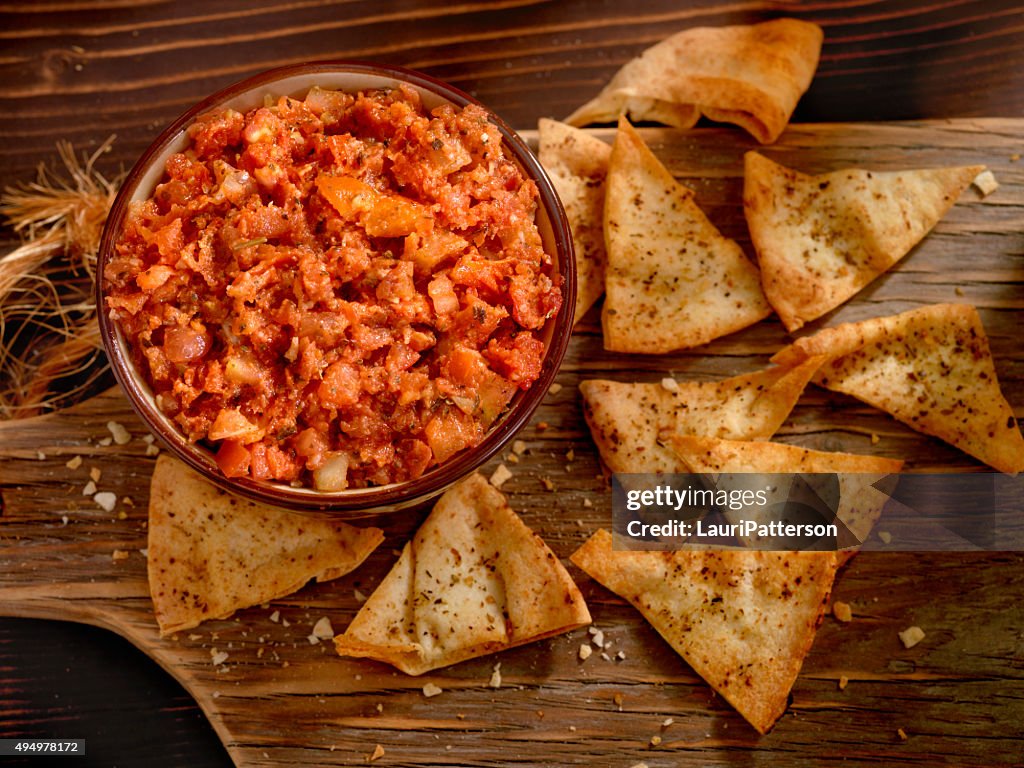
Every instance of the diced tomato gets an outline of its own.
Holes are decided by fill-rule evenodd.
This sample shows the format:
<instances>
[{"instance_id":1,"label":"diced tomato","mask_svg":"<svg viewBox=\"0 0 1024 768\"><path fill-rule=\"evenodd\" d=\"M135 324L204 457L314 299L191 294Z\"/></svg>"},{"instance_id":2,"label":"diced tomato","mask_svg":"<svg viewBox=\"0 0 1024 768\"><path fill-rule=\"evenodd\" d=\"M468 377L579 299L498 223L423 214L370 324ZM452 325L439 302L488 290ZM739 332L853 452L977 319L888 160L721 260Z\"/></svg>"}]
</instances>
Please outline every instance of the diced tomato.
<instances>
[{"instance_id":1,"label":"diced tomato","mask_svg":"<svg viewBox=\"0 0 1024 768\"><path fill-rule=\"evenodd\" d=\"M243 477L248 475L251 458L250 451L237 440L224 440L215 454L216 462L226 477Z\"/></svg>"},{"instance_id":2,"label":"diced tomato","mask_svg":"<svg viewBox=\"0 0 1024 768\"><path fill-rule=\"evenodd\" d=\"M437 462L443 462L458 452L478 442L482 435L479 427L471 417L454 408L434 415L426 425L425 432L430 450Z\"/></svg>"}]
</instances>

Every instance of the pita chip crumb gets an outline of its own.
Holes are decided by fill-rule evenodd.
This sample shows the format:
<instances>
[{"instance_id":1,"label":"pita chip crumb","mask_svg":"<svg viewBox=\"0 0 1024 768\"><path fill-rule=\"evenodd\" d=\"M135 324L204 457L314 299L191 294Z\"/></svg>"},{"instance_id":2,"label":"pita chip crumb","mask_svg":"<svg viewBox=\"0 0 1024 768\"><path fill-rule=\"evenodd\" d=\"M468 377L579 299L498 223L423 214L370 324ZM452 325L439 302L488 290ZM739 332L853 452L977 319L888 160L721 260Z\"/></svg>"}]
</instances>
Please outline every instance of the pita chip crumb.
<instances>
[{"instance_id":1,"label":"pita chip crumb","mask_svg":"<svg viewBox=\"0 0 1024 768\"><path fill-rule=\"evenodd\" d=\"M920 643L926 637L924 632L919 626L912 626L904 630L899 632L898 635L905 649L909 649Z\"/></svg>"},{"instance_id":2,"label":"pita chip crumb","mask_svg":"<svg viewBox=\"0 0 1024 768\"><path fill-rule=\"evenodd\" d=\"M1024 442L1012 408L1001 392L987 337L976 308L963 304L936 304L893 315L828 328L802 338L775 354L772 361L789 365L812 356L826 355L826 361L815 371L813 382L829 389L848 394L886 412L913 429L938 437L1002 472L1014 474L1024 470Z\"/></svg>"},{"instance_id":3,"label":"pita chip crumb","mask_svg":"<svg viewBox=\"0 0 1024 768\"><path fill-rule=\"evenodd\" d=\"M367 758L367 762L373 762L379 759L385 755L385 750L383 746L379 744L376 744L373 751Z\"/></svg>"},{"instance_id":4,"label":"pita chip crumb","mask_svg":"<svg viewBox=\"0 0 1024 768\"><path fill-rule=\"evenodd\" d=\"M631 473L688 472L686 466L662 440L662 435L695 434L740 440L761 440L769 438L784 422L822 359L806 360L795 366L774 367L717 381L678 381L675 391L669 391L660 383L626 383L597 379L583 381L580 385L584 415L602 460L611 472Z\"/></svg>"},{"instance_id":5,"label":"pita chip crumb","mask_svg":"<svg viewBox=\"0 0 1024 768\"><path fill-rule=\"evenodd\" d=\"M447 491L404 549L395 565L361 608L345 632L334 639L339 655L370 658L389 663L408 674L414 675L562 633L590 623L590 615L576 585L547 545L511 510L504 496L477 473Z\"/></svg>"},{"instance_id":6,"label":"pita chip crumb","mask_svg":"<svg viewBox=\"0 0 1024 768\"><path fill-rule=\"evenodd\" d=\"M238 610L291 594L313 579L324 581L339 577L357 567L383 540L383 532L376 528L359 528L340 522L298 514L230 496L209 483L179 461L163 455L157 460L151 484L147 564L150 590L162 637L192 627L208 619L227 618Z\"/></svg>"},{"instance_id":7,"label":"pita chip crumb","mask_svg":"<svg viewBox=\"0 0 1024 768\"><path fill-rule=\"evenodd\" d=\"M611 534L602 528L571 556L572 562L613 592L627 599L675 650L758 731L765 734L786 709L788 697L820 623L836 573L838 560L833 552L704 551L613 551Z\"/></svg>"},{"instance_id":8,"label":"pita chip crumb","mask_svg":"<svg viewBox=\"0 0 1024 768\"><path fill-rule=\"evenodd\" d=\"M695 347L748 326L772 313L762 290L759 272L736 242L721 235L696 204L693 191L677 182L647 147L635 129L623 118L619 124L608 170L604 216L607 264L602 322L605 350L654 354Z\"/></svg>"},{"instance_id":9,"label":"pita chip crumb","mask_svg":"<svg viewBox=\"0 0 1024 768\"><path fill-rule=\"evenodd\" d=\"M782 133L800 97L809 87L818 63L824 33L818 25L794 19L784 18L753 25L690 28L675 34L649 48L623 66L598 96L579 108L565 120L572 125L613 121L621 114L630 114L634 121L654 121L685 129L692 127L702 114L713 120L740 125L762 143L771 143Z\"/></svg>"},{"instance_id":10,"label":"pita chip crumb","mask_svg":"<svg viewBox=\"0 0 1024 768\"><path fill-rule=\"evenodd\" d=\"M982 166L884 172L850 169L812 176L784 167L753 151L745 154L744 210L758 259L765 294L785 326L791 332L842 304L903 258L937 224L979 172Z\"/></svg>"},{"instance_id":11,"label":"pita chip crumb","mask_svg":"<svg viewBox=\"0 0 1024 768\"><path fill-rule=\"evenodd\" d=\"M981 193L983 197L986 197L994 192L999 188L999 184L991 170L984 170L975 177L972 183Z\"/></svg>"},{"instance_id":12,"label":"pita chip crumb","mask_svg":"<svg viewBox=\"0 0 1024 768\"><path fill-rule=\"evenodd\" d=\"M492 474L489 481L495 488L499 488L512 477L511 471L503 464L499 464Z\"/></svg>"},{"instance_id":13,"label":"pita chip crumb","mask_svg":"<svg viewBox=\"0 0 1024 768\"><path fill-rule=\"evenodd\" d=\"M439 695L443 693L443 689L433 683L428 683L423 686L422 691L424 697L431 698Z\"/></svg>"},{"instance_id":14,"label":"pita chip crumb","mask_svg":"<svg viewBox=\"0 0 1024 768\"><path fill-rule=\"evenodd\" d=\"M68 469L73 470L78 469L82 465L83 461L82 457L80 455L76 455L71 459L67 461L65 465Z\"/></svg>"},{"instance_id":15,"label":"pita chip crumb","mask_svg":"<svg viewBox=\"0 0 1024 768\"><path fill-rule=\"evenodd\" d=\"M580 660L584 661L590 658L592 654L592 647L588 644L585 643L580 645L578 652L578 656Z\"/></svg>"},{"instance_id":16,"label":"pita chip crumb","mask_svg":"<svg viewBox=\"0 0 1024 768\"><path fill-rule=\"evenodd\" d=\"M488 683L488 686L495 689L500 688L502 684L501 664L499 661L493 668L491 676Z\"/></svg>"},{"instance_id":17,"label":"pita chip crumb","mask_svg":"<svg viewBox=\"0 0 1024 768\"><path fill-rule=\"evenodd\" d=\"M849 678L845 675L840 675L838 682L838 686L839 690L845 690L849 682Z\"/></svg>"},{"instance_id":18,"label":"pita chip crumb","mask_svg":"<svg viewBox=\"0 0 1024 768\"><path fill-rule=\"evenodd\" d=\"M605 196L605 182L611 150L609 145L584 131L550 119L540 119L538 126L538 158L547 172L563 204L570 226L576 256L577 274L577 288L575 310L575 323L579 321L604 291L606 257L603 226L603 215ZM549 392L556 392L554 384Z\"/></svg>"},{"instance_id":19,"label":"pita chip crumb","mask_svg":"<svg viewBox=\"0 0 1024 768\"><path fill-rule=\"evenodd\" d=\"M852 619L852 611L850 605L844 602L838 601L833 603L832 610L832 614L837 621L844 623L849 623Z\"/></svg>"}]
</instances>

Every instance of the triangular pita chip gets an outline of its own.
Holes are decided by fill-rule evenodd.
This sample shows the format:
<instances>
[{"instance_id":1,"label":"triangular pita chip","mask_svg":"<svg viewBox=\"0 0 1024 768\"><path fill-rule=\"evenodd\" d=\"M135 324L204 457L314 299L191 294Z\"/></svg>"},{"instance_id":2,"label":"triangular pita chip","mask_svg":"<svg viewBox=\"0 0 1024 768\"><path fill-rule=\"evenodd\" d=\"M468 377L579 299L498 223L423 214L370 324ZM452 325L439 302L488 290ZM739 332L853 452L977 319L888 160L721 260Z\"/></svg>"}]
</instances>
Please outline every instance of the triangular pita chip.
<instances>
[{"instance_id":1,"label":"triangular pita chip","mask_svg":"<svg viewBox=\"0 0 1024 768\"><path fill-rule=\"evenodd\" d=\"M744 210L758 258L765 294L789 332L841 305L906 255L937 223L984 166L974 166L888 172L850 169L812 176L781 166L753 151L745 155Z\"/></svg>"},{"instance_id":2,"label":"triangular pita chip","mask_svg":"<svg viewBox=\"0 0 1024 768\"><path fill-rule=\"evenodd\" d=\"M313 579L321 581L337 578L355 569L384 539L380 528L360 528L341 522L294 513L232 496L210 484L183 463L162 455L157 461L151 483L148 531L148 578L161 636L194 627L206 620L227 618L238 610L289 595Z\"/></svg>"},{"instance_id":3,"label":"triangular pita chip","mask_svg":"<svg viewBox=\"0 0 1024 768\"><path fill-rule=\"evenodd\" d=\"M699 434L734 439L767 439L782 425L820 362L816 358L792 367L775 367L718 381L695 382L627 383L596 379L581 382L580 388L584 401L584 414L603 461L610 471L617 473L671 473L688 471L671 449L661 444L662 437L674 434Z\"/></svg>"},{"instance_id":4,"label":"triangular pita chip","mask_svg":"<svg viewBox=\"0 0 1024 768\"><path fill-rule=\"evenodd\" d=\"M634 121L656 121L684 129L692 127L702 113L712 120L735 123L748 131L761 143L772 143L784 129L801 96L808 89L818 63L824 33L818 25L793 19L780 19L756 25L694 28L679 32L648 49L622 67L599 95L565 119L572 125L614 121L619 114L629 114Z\"/></svg>"},{"instance_id":5,"label":"triangular pita chip","mask_svg":"<svg viewBox=\"0 0 1024 768\"><path fill-rule=\"evenodd\" d=\"M607 179L604 222L607 253L606 296L602 314L605 349L624 352L661 353L697 346L749 326L772 312L762 292L758 270L735 241L723 237L697 206L692 190L678 183L645 145L636 130L623 118L620 122L612 152Z\"/></svg>"},{"instance_id":6,"label":"triangular pita chip","mask_svg":"<svg viewBox=\"0 0 1024 768\"><path fill-rule=\"evenodd\" d=\"M605 193L605 181L611 149L607 143L581 130L550 119L540 119L538 126L539 145L538 157L551 179L565 209L572 233L576 257L577 284L575 318L577 323L604 291L606 257L603 228L603 216Z\"/></svg>"},{"instance_id":7,"label":"triangular pita chip","mask_svg":"<svg viewBox=\"0 0 1024 768\"><path fill-rule=\"evenodd\" d=\"M813 336L805 337L778 352L772 360L784 364L793 364L808 357L824 355L828 358L814 376L814 383L850 395L887 412L914 429L942 439L1000 471L1014 474L1024 470L1024 443L1012 409L1001 392L984 328L974 307L960 304L931 305L895 315L823 329Z\"/></svg>"},{"instance_id":8,"label":"triangular pita chip","mask_svg":"<svg viewBox=\"0 0 1024 768\"><path fill-rule=\"evenodd\" d=\"M590 616L579 590L555 555L510 509L503 495L479 475L473 475L444 494L384 580L366 602L343 635L334 637L338 654L382 660L412 675L558 634L590 623Z\"/></svg>"},{"instance_id":9,"label":"triangular pita chip","mask_svg":"<svg viewBox=\"0 0 1024 768\"><path fill-rule=\"evenodd\" d=\"M611 533L600 529L571 557L571 561L603 585L628 600L687 663L761 733L766 733L786 709L788 696L811 644L827 603L839 561L833 552L699 551L613 551Z\"/></svg>"},{"instance_id":10,"label":"triangular pita chip","mask_svg":"<svg viewBox=\"0 0 1024 768\"><path fill-rule=\"evenodd\" d=\"M826 452L773 442L753 442L679 435L673 435L667 442L676 455L684 462L690 472L719 475L718 487L734 488L730 478L722 478L721 474L748 475L750 487L761 487L755 476L765 474L796 476L792 474L834 474L838 475L839 495L836 515L858 543L865 541L888 499L886 494L874 487L882 478L900 471L904 461L881 457L835 452ZM779 482L769 492L766 507L749 507L740 512L724 509L724 514L730 522L739 522L740 517L762 523L758 511L789 500L790 487Z\"/></svg>"}]
</instances>

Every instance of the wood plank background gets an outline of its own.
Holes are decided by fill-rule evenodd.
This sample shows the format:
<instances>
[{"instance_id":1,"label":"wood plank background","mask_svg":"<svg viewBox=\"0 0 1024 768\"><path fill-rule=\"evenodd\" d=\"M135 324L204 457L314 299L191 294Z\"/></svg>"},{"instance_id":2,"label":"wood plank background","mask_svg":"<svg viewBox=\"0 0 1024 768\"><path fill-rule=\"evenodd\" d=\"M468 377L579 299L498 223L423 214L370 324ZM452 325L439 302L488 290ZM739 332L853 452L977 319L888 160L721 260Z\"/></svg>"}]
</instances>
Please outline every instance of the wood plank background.
<instances>
[{"instance_id":1,"label":"wood plank background","mask_svg":"<svg viewBox=\"0 0 1024 768\"><path fill-rule=\"evenodd\" d=\"M803 122L1024 116L1024 8L1009 0L855 0L771 3L728 0L503 0L444 4L422 0L225 0L219 3L104 0L0 1L0 183L27 181L63 137L87 151L115 132L119 138L100 166L109 173L130 165L163 125L207 93L269 66L318 58L359 57L420 68L474 93L516 127L529 130L539 116L563 116L598 90L622 62L669 32L699 24L745 23L787 14L823 23L827 36L819 73L794 118ZM540 763L550 753L566 764L731 765L823 764L1022 765L1023 590L1019 555L954 557L862 555L850 565L837 590L858 615L851 626L825 622L780 729L760 741L624 604L580 577L598 622L627 654L625 662L578 667L571 656L579 639L550 641L552 650L519 649L501 657L505 678L524 691L479 689L491 673L488 659L459 666L440 685L459 689L427 702L380 667L356 692L319 697L282 688L260 692L261 703L303 709L323 750L304 754L277 747L225 684L217 698L241 735L231 753L253 763L362 761L377 740L389 746L384 764L473 765ZM0 619L0 736L88 736L91 765L224 766L233 764L187 693L115 634L64 623ZM140 505L116 522L77 496L90 465L102 466L106 483L142 504L150 465L137 441L126 447L127 459L96 446L108 413L139 431L121 402L105 397L71 420L74 438L43 425L36 446L0 438L0 589L19 588L37 566L53 581L125 576L132 593L110 599L144 638ZM970 191L925 246L942 239L941 250L915 252L895 275L872 287L834 319L901 310L921 300L981 301L1002 381L1019 418L1024 407L1019 337L1022 272L1020 169L1008 159L1024 145L1016 124L967 120L942 131L941 148L915 141L914 124L894 129L889 158L988 163L1005 185L983 204ZM663 367L681 376L719 376L762 363L784 338L780 325L769 321L698 353L653 361L602 354L594 314L582 323L562 373L563 391L552 395L525 436L534 448L506 486L514 503L563 556L607 513L595 455L581 422L573 384L582 375L659 378ZM785 440L895 455L919 449L921 438L845 398L811 388L785 429ZM730 131L730 145L679 142L651 132L654 147L697 191L711 218L747 245L735 201L736 175L720 162L741 149L744 136ZM351 599L354 579L306 592L281 608L304 631L322 607ZM212 682L240 682L258 649L229 621L223 637L241 649ZM953 449L925 439L917 467L975 467ZM808 170L846 160L795 147L772 156ZM389 540L359 578L364 589L384 572L403 529L389 527ZM198 646L182 652L209 681L208 645L224 643L204 627ZM893 633L911 622L924 626L930 637L918 648L903 652ZM832 144L839 126L818 126L791 134L796 142ZM643 747L668 715L675 719L659 752ZM879 147L871 135L848 147L850 162ZM86 457L85 469L70 473L62 463L76 453ZM405 736L400 729L410 721L438 724ZM115 567L109 553L118 546L134 554ZM253 625L273 629L266 612L253 611ZM1 229L0 251L14 246L14 233ZM480 722L457 719L472 702ZM852 678L846 692L835 689L839 673ZM566 473L564 454L572 448L577 459ZM35 593L45 603L56 587ZM14 612L0 596L0 614Z\"/></svg>"}]
</instances>

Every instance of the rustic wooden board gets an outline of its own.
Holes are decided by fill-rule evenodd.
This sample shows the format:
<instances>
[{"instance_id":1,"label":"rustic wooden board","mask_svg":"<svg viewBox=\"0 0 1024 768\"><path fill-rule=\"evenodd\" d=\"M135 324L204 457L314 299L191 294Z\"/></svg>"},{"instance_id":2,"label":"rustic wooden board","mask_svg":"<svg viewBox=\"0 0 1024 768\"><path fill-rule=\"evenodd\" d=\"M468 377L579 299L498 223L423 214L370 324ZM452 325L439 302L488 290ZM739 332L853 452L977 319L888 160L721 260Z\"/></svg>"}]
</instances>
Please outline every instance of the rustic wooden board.
<instances>
[{"instance_id":1,"label":"rustic wooden board","mask_svg":"<svg viewBox=\"0 0 1024 768\"><path fill-rule=\"evenodd\" d=\"M576 658L585 630L412 679L381 664L336 658L329 647L305 640L316 620L326 614L340 631L359 608L354 589L367 593L380 581L425 510L380 519L388 540L357 573L164 641L157 638L145 580L145 510L153 458L145 455L144 429L118 391L112 390L66 412L0 426L0 614L81 621L106 627L128 638L183 683L204 709L238 766L362 764L377 743L386 749L380 764L497 766L509 764L659 766L758 765L1020 765L1024 727L1024 559L1020 553L976 555L862 554L847 567L835 595L853 605L855 620L845 626L826 618L793 692L792 705L773 732L761 738L683 663L626 604L573 569L613 655L622 650L625 659ZM1003 185L985 201L972 189L901 266L841 309L810 327L895 312L925 303L960 300L978 305L988 330L1002 386L1019 418L1024 416L1024 166L1011 158L1024 147L1024 120L982 119L926 123L795 126L766 154L810 172L856 164L884 168L984 162ZM563 559L610 517L610 498L580 412L576 385L585 377L656 380L668 372L683 378L721 377L758 368L788 339L779 322L770 320L698 350L653 358L604 353L594 310L576 328L558 383L522 436L530 447L505 486L513 505ZM905 457L910 469L979 469L975 461L846 397L810 387L778 436L803 446ZM643 134L676 175L692 185L712 220L749 249L741 208L740 158L752 145L735 130L646 130ZM80 494L93 466L102 470L99 489L116 491L122 501L111 514ZM109 419L126 425L135 438L124 446L101 446ZM913 623L925 628L926 640L904 651L895 633ZM501 661L502 689L487 688L492 666ZM420 691L427 681L440 685L445 694L427 700ZM227 663L213 667L211 648L229 652ZM84 459L77 470L64 466L75 455ZM844 691L836 686L841 674L851 681ZM273 610L289 623L270 621Z\"/></svg>"}]
</instances>

